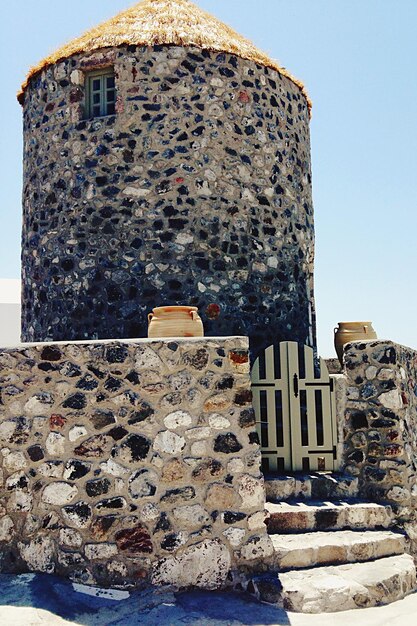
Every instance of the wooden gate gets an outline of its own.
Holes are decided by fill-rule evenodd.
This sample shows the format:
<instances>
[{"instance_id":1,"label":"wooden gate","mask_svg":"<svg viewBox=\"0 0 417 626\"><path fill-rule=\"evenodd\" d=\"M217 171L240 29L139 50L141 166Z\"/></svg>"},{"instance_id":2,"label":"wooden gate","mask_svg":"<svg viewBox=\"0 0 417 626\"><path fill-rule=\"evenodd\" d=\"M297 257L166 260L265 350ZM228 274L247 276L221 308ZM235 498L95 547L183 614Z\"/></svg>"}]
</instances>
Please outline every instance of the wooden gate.
<instances>
[{"instance_id":1,"label":"wooden gate","mask_svg":"<svg viewBox=\"0 0 417 626\"><path fill-rule=\"evenodd\" d=\"M337 433L335 399L333 389L333 382L328 373L327 367L323 359L319 359L319 366L315 365L313 349L294 342L282 342L276 346L272 345L265 349L254 363L251 374L253 399L258 431L261 442L263 471L328 471L337 469Z\"/></svg>"}]
</instances>

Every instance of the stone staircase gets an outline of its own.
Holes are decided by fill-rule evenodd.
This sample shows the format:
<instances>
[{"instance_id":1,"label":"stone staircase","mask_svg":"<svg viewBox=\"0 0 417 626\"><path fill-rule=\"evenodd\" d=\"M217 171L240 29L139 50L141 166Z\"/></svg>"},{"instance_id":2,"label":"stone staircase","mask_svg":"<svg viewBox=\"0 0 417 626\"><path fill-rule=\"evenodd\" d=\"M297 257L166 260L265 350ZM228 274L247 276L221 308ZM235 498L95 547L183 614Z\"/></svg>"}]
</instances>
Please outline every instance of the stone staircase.
<instances>
[{"instance_id":1,"label":"stone staircase","mask_svg":"<svg viewBox=\"0 0 417 626\"><path fill-rule=\"evenodd\" d=\"M403 597L416 588L416 570L412 557L405 553L406 546L405 537L392 529L392 515L390 507L372 503L362 502L357 499L357 478L333 474L317 474L270 477L265 477L268 517L267 524L274 548L268 573L255 576L249 584L250 590L261 600L273 603L291 611L309 613L332 612L391 603Z\"/></svg>"}]
</instances>

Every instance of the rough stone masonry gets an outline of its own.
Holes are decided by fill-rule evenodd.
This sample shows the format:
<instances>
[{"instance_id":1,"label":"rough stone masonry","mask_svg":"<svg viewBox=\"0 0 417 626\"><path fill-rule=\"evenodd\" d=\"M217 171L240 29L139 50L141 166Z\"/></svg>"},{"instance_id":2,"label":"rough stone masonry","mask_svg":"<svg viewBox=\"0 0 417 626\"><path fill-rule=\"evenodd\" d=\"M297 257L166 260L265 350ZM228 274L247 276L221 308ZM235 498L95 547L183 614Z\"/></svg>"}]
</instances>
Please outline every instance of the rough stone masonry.
<instances>
[{"instance_id":1,"label":"rough stone masonry","mask_svg":"<svg viewBox=\"0 0 417 626\"><path fill-rule=\"evenodd\" d=\"M22 260L22 340L29 341L138 337L147 336L147 312L159 304L186 304L199 306L207 335L249 335L253 359L261 348L282 340L294 340L313 346L315 332L313 286L314 241L309 132L309 113L306 98L295 84L275 70L229 54L179 46L121 47L75 55L47 68L32 78L24 96L24 208ZM114 67L117 92L116 114L98 119L85 119L85 84L87 72L102 67Z\"/></svg>"},{"instance_id":2,"label":"rough stone masonry","mask_svg":"<svg viewBox=\"0 0 417 626\"><path fill-rule=\"evenodd\" d=\"M77 582L113 586L173 583L183 588L192 585L207 588L223 587L237 569L241 573L258 567L263 558L272 555L272 545L264 523L265 492L260 467L260 452L251 402L247 338L186 339L182 340L148 340L50 344L35 344L0 351L0 455L1 471L0 522L1 570L10 572L35 571L60 573Z\"/></svg>"},{"instance_id":3,"label":"rough stone masonry","mask_svg":"<svg viewBox=\"0 0 417 626\"><path fill-rule=\"evenodd\" d=\"M410 541L410 551L416 558L417 552L417 412L417 351L390 341L351 342L345 346L344 359L346 382L346 396L344 434L345 447L344 466L346 472L359 478L359 491L362 496L375 502L387 503L391 505L398 525L404 529Z\"/></svg>"}]
</instances>

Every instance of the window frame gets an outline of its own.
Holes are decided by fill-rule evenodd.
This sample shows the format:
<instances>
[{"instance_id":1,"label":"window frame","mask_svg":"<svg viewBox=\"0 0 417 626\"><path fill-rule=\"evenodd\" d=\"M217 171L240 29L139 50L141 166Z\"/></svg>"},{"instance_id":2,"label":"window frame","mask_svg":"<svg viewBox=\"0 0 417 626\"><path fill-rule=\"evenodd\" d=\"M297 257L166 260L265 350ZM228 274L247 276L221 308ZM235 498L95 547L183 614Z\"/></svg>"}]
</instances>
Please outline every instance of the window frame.
<instances>
[{"instance_id":1,"label":"window frame","mask_svg":"<svg viewBox=\"0 0 417 626\"><path fill-rule=\"evenodd\" d=\"M85 77L85 99L86 119L94 118L92 119L115 115L115 109L117 94L115 80L115 73L113 65L88 72ZM106 83L108 78L114 78L114 83L112 87L108 88ZM108 92L110 91L114 92L114 100L108 100ZM95 81L100 80L99 89L93 89ZM99 114L95 114L94 110L98 106L101 108ZM94 96L96 95L100 96L98 102L94 102ZM109 113L108 110L109 105L113 105L113 111Z\"/></svg>"}]
</instances>

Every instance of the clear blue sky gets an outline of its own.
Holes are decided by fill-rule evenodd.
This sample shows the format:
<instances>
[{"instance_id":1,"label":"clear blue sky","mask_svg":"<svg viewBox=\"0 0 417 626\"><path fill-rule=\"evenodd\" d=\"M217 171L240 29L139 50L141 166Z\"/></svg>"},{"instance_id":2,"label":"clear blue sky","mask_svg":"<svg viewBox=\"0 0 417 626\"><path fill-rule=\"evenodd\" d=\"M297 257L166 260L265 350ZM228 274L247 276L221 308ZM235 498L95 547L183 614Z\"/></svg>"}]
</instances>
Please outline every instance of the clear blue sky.
<instances>
[{"instance_id":1,"label":"clear blue sky","mask_svg":"<svg viewBox=\"0 0 417 626\"><path fill-rule=\"evenodd\" d=\"M338 321L372 320L380 338L389 338L417 348L417 296L415 275L417 266L417 0L196 0L199 6L215 15L257 44L304 82L313 101L313 117L311 125L313 180L316 233L316 259L315 272L319 349L322 356L333 356L332 329ZM21 110L15 98L15 94L29 67L57 47L91 27L133 4L130 0L18 0L0 5L0 59L3 81L1 108L0 174L0 278L18 278L20 270L21 179Z\"/></svg>"}]
</instances>

